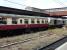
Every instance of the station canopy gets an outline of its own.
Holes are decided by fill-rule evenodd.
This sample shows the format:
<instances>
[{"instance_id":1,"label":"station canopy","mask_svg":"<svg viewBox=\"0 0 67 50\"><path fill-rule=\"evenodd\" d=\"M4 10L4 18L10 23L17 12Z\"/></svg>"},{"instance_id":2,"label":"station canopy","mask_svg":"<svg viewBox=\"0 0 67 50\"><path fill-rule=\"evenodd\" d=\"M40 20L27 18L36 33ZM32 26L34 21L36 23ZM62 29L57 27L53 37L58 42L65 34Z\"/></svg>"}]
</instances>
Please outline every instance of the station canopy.
<instances>
[{"instance_id":1,"label":"station canopy","mask_svg":"<svg viewBox=\"0 0 67 50\"><path fill-rule=\"evenodd\" d=\"M47 12L45 13L48 14L51 16L67 16L67 7L62 7L64 8L60 8L48 9L43 9Z\"/></svg>"},{"instance_id":2,"label":"station canopy","mask_svg":"<svg viewBox=\"0 0 67 50\"><path fill-rule=\"evenodd\" d=\"M0 6L0 13L5 13L12 14L25 15L38 16L53 17L58 17L67 16L67 7L62 8L58 8L48 9L40 9L32 7L26 7L25 10L12 8L6 7L4 7Z\"/></svg>"},{"instance_id":3,"label":"station canopy","mask_svg":"<svg viewBox=\"0 0 67 50\"><path fill-rule=\"evenodd\" d=\"M44 13L49 15L50 16L67 16L67 7L58 8L46 9L40 9L32 7L26 7L26 11L27 10L38 12Z\"/></svg>"}]
</instances>

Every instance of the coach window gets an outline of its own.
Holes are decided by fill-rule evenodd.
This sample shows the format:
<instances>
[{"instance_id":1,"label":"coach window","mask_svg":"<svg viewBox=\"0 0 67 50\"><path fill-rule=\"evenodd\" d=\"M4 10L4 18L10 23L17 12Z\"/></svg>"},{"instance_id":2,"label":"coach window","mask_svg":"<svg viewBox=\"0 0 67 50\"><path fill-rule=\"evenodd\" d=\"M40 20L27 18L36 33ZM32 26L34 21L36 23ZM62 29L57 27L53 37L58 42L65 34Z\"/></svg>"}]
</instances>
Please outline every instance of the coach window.
<instances>
[{"instance_id":1,"label":"coach window","mask_svg":"<svg viewBox=\"0 0 67 50\"><path fill-rule=\"evenodd\" d=\"M45 23L48 24L48 20L45 20Z\"/></svg>"},{"instance_id":2,"label":"coach window","mask_svg":"<svg viewBox=\"0 0 67 50\"><path fill-rule=\"evenodd\" d=\"M44 20L42 20L42 24L44 24Z\"/></svg>"},{"instance_id":3,"label":"coach window","mask_svg":"<svg viewBox=\"0 0 67 50\"><path fill-rule=\"evenodd\" d=\"M28 19L24 19L24 23L27 24L28 24Z\"/></svg>"},{"instance_id":4,"label":"coach window","mask_svg":"<svg viewBox=\"0 0 67 50\"><path fill-rule=\"evenodd\" d=\"M63 24L65 24L65 21L63 19Z\"/></svg>"},{"instance_id":5,"label":"coach window","mask_svg":"<svg viewBox=\"0 0 67 50\"><path fill-rule=\"evenodd\" d=\"M17 19L16 18L12 18L12 24L17 24Z\"/></svg>"},{"instance_id":6,"label":"coach window","mask_svg":"<svg viewBox=\"0 0 67 50\"><path fill-rule=\"evenodd\" d=\"M34 24L35 23L34 19L31 19L31 23Z\"/></svg>"},{"instance_id":7,"label":"coach window","mask_svg":"<svg viewBox=\"0 0 67 50\"><path fill-rule=\"evenodd\" d=\"M37 18L37 23L40 24L40 20L38 19Z\"/></svg>"},{"instance_id":8,"label":"coach window","mask_svg":"<svg viewBox=\"0 0 67 50\"><path fill-rule=\"evenodd\" d=\"M54 20L54 24L57 24L57 20ZM59 20L58 21L59 23Z\"/></svg>"},{"instance_id":9,"label":"coach window","mask_svg":"<svg viewBox=\"0 0 67 50\"><path fill-rule=\"evenodd\" d=\"M21 18L20 23L22 23L22 19Z\"/></svg>"},{"instance_id":10,"label":"coach window","mask_svg":"<svg viewBox=\"0 0 67 50\"><path fill-rule=\"evenodd\" d=\"M6 19L8 18L0 18L0 24L7 24L7 23Z\"/></svg>"}]
</instances>

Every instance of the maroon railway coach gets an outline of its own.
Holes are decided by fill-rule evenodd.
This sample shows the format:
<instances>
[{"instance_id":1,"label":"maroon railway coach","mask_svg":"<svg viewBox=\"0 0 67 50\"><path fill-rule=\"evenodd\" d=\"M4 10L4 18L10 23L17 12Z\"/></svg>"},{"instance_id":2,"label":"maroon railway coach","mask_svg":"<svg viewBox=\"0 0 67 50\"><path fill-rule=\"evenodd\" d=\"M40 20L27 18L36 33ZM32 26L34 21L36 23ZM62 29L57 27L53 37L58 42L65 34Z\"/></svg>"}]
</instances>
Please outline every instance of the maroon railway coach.
<instances>
[{"instance_id":1,"label":"maroon railway coach","mask_svg":"<svg viewBox=\"0 0 67 50\"><path fill-rule=\"evenodd\" d=\"M32 29L36 28L34 29L39 28L48 28L48 18L44 16L48 16L48 15L43 13L35 12L24 10L17 9L5 7L0 6L0 30L10 30L23 29L29 29L32 28Z\"/></svg>"}]
</instances>

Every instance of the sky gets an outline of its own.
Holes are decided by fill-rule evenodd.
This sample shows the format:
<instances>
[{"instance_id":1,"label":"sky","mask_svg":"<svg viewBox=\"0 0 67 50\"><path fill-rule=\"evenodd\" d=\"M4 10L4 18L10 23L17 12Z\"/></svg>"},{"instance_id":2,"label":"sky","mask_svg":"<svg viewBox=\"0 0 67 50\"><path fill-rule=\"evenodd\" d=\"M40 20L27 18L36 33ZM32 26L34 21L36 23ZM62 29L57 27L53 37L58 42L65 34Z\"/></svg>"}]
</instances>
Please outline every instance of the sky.
<instances>
[{"instance_id":1,"label":"sky","mask_svg":"<svg viewBox=\"0 0 67 50\"><path fill-rule=\"evenodd\" d=\"M67 7L67 0L0 0L0 6L12 7L13 8L23 9L27 6L36 7L36 8L45 9L54 8Z\"/></svg>"}]
</instances>

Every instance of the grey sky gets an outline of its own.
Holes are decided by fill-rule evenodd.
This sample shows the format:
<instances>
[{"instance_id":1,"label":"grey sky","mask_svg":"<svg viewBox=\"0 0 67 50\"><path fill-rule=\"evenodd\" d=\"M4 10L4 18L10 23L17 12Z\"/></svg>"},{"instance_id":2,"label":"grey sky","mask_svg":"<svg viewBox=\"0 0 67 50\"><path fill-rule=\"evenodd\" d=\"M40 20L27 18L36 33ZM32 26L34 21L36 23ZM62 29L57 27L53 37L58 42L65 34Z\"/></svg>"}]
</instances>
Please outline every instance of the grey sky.
<instances>
[{"instance_id":1,"label":"grey sky","mask_svg":"<svg viewBox=\"0 0 67 50\"><path fill-rule=\"evenodd\" d=\"M0 0L0 6L3 6L16 8L23 9L27 6L29 6L39 8L44 9L53 8L62 7L66 7L67 5L67 0L10 0L6 1L8 0ZM9 1L10 1L11 2L7 2ZM12 2L14 3L11 3ZM18 3L18 4L17 5L17 3ZM22 5L21 6L21 4L22 4Z\"/></svg>"}]
</instances>

